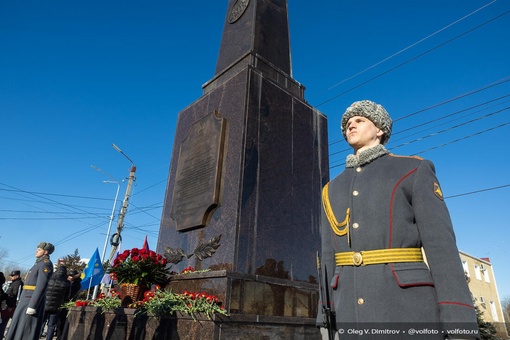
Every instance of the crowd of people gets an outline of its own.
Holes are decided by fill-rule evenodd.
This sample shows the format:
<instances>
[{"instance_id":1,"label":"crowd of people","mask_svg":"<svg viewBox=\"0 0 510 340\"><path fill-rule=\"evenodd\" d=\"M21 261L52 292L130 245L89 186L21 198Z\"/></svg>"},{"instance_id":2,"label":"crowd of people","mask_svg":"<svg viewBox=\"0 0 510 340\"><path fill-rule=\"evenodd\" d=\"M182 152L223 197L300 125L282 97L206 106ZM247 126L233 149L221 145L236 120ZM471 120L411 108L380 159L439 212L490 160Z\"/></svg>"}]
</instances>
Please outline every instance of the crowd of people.
<instances>
[{"instance_id":1,"label":"crowd of people","mask_svg":"<svg viewBox=\"0 0 510 340\"><path fill-rule=\"evenodd\" d=\"M0 272L0 301L1 307L0 330L0 340L21 340L38 339L45 336L47 340L55 338L61 339L64 328L67 310L62 308L63 304L70 301L75 301L81 289L81 282L80 273L74 269L68 270L65 265L60 265L55 268L50 258L55 246L47 242L41 242L37 247L35 254L36 260L34 265L22 280L20 270L13 270L10 274L10 281L6 279L4 273Z\"/></svg>"}]
</instances>

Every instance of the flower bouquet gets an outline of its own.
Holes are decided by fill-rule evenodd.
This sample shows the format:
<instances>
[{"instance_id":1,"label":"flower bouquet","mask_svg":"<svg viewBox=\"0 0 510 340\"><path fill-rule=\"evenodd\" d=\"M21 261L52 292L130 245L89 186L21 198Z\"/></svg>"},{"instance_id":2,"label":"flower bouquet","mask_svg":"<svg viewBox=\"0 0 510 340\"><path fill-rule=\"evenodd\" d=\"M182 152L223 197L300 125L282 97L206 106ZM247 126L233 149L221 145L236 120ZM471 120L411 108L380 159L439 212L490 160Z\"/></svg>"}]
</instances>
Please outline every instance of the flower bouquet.
<instances>
[{"instance_id":1,"label":"flower bouquet","mask_svg":"<svg viewBox=\"0 0 510 340\"><path fill-rule=\"evenodd\" d=\"M224 315L229 315L216 296L202 292L192 293L187 291L177 294L169 290L161 290L157 285L155 290L145 292L143 300L137 302L131 305L131 306L140 310L140 312L154 317L169 316L178 312L189 315L196 321L196 315L201 314L205 315L208 319L212 319L213 315L216 313Z\"/></svg>"},{"instance_id":2,"label":"flower bouquet","mask_svg":"<svg viewBox=\"0 0 510 340\"><path fill-rule=\"evenodd\" d=\"M103 294L105 293L100 293L98 297L92 302L89 305L102 308L102 313L105 313L106 311L110 311L115 309L121 307L121 299L119 295L114 289L110 290L109 295Z\"/></svg>"},{"instance_id":3,"label":"flower bouquet","mask_svg":"<svg viewBox=\"0 0 510 340\"><path fill-rule=\"evenodd\" d=\"M60 308L66 309L70 309L73 307L100 307L103 313L121 307L121 299L119 293L112 289L111 289L108 295L101 293L99 295L94 301L88 300L82 300L70 301L63 304ZM69 315L70 310L67 314Z\"/></svg>"},{"instance_id":4,"label":"flower bouquet","mask_svg":"<svg viewBox=\"0 0 510 340\"><path fill-rule=\"evenodd\" d=\"M210 269L198 270L196 270L193 266L189 266L185 268L178 274L184 275L183 274L199 273L202 273L210 271Z\"/></svg>"},{"instance_id":5,"label":"flower bouquet","mask_svg":"<svg viewBox=\"0 0 510 340\"><path fill-rule=\"evenodd\" d=\"M119 254L107 271L112 279L117 281L121 288L121 295L123 300L127 297L131 298L127 302L123 301L123 305L139 300L143 296L143 292L149 289L152 284L157 284L162 285L166 284L169 271L167 267L167 260L161 255L151 250L133 248L130 250L125 250L123 253Z\"/></svg>"}]
</instances>

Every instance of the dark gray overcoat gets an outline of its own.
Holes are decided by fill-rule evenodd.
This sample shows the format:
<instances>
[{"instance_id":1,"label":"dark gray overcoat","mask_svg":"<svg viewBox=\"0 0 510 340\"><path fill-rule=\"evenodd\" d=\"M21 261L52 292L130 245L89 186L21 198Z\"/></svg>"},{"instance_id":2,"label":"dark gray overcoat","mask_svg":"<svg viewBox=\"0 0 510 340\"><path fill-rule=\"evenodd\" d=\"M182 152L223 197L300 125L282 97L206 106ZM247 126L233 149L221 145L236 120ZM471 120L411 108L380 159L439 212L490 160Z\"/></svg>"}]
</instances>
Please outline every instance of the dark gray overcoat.
<instances>
[{"instance_id":1,"label":"dark gray overcoat","mask_svg":"<svg viewBox=\"0 0 510 340\"><path fill-rule=\"evenodd\" d=\"M432 162L416 157L400 157L389 154L385 151L369 159L368 163L349 167L329 183L329 199L332 210L338 222L345 220L347 208L351 212L348 221L349 235L339 236L334 233L324 211L321 220L322 244L322 268L326 267L328 271L333 307L336 312L337 327L345 332L350 328L364 329L364 325L370 325L369 332L378 327L391 327L405 329L435 328L432 332L438 332L441 339L449 329L459 327L477 330L476 315L460 259L451 220L441 192ZM428 265L424 262L380 264L336 267L334 255L339 252L360 251L393 248L421 248L425 251ZM323 320L319 310L318 325Z\"/></svg>"},{"instance_id":2,"label":"dark gray overcoat","mask_svg":"<svg viewBox=\"0 0 510 340\"><path fill-rule=\"evenodd\" d=\"M45 294L48 282L53 272L53 264L47 255L37 259L35 264L30 270L27 275L22 293L7 333L6 340L35 340L39 339L44 318L45 300ZM34 315L27 315L26 312L28 307L36 309L37 313ZM35 286L35 289L31 289L30 286Z\"/></svg>"}]
</instances>

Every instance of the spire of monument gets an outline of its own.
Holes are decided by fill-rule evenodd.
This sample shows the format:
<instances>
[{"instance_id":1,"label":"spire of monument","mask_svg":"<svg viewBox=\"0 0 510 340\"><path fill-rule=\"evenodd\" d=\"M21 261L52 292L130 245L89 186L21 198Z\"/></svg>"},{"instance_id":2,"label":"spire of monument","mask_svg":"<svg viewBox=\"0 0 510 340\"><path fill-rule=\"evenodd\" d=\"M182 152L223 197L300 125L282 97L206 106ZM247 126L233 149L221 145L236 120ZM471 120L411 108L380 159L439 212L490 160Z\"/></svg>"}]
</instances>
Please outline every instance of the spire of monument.
<instances>
[{"instance_id":1,"label":"spire of monument","mask_svg":"<svg viewBox=\"0 0 510 340\"><path fill-rule=\"evenodd\" d=\"M291 77L291 63L287 0L229 0L229 1L215 74L216 77L230 69L249 65L262 71L267 70L267 65Z\"/></svg>"}]
</instances>

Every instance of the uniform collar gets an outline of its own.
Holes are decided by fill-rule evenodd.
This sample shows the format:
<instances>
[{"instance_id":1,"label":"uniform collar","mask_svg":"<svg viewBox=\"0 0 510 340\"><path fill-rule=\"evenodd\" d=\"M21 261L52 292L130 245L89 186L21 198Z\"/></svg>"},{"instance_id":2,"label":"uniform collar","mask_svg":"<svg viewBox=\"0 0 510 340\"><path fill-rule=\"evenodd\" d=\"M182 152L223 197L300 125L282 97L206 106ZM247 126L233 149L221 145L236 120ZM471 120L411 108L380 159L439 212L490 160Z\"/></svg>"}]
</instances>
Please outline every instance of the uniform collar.
<instances>
[{"instance_id":1,"label":"uniform collar","mask_svg":"<svg viewBox=\"0 0 510 340\"><path fill-rule=\"evenodd\" d=\"M359 153L359 158L352 154L348 154L346 161L346 167L349 168L365 165L382 156L387 154L390 152L382 144L378 144L378 145L363 151Z\"/></svg>"},{"instance_id":2,"label":"uniform collar","mask_svg":"<svg viewBox=\"0 0 510 340\"><path fill-rule=\"evenodd\" d=\"M42 257L36 259L36 263L37 263L43 260L48 259L49 259L49 255L45 255L41 256Z\"/></svg>"}]
</instances>

